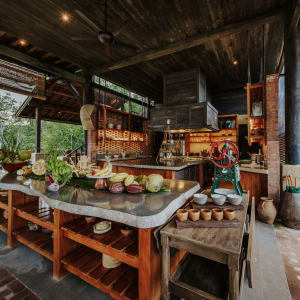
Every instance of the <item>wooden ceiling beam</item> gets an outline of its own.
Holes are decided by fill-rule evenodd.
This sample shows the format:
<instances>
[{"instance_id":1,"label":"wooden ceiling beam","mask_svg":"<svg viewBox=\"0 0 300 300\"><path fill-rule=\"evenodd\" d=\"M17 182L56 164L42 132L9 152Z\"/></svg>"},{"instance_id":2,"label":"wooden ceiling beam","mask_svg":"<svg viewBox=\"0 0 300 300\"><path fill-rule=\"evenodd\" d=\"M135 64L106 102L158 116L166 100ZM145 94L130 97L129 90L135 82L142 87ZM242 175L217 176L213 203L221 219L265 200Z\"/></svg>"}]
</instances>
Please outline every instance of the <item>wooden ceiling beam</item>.
<instances>
[{"instance_id":1,"label":"wooden ceiling beam","mask_svg":"<svg viewBox=\"0 0 300 300\"><path fill-rule=\"evenodd\" d=\"M70 98L72 99L79 100L76 97L70 94L65 93L61 92L55 90L47 89L46 94L48 96L52 94L58 95L64 97Z\"/></svg>"},{"instance_id":2,"label":"wooden ceiling beam","mask_svg":"<svg viewBox=\"0 0 300 300\"><path fill-rule=\"evenodd\" d=\"M43 104L39 106L41 110L45 109L50 110L54 112L60 113L64 113L74 115L80 115L80 113L79 111L75 111L71 110L61 107L54 105L49 105L51 104L45 105L47 104ZM37 107L37 105L36 103L28 105L31 107Z\"/></svg>"},{"instance_id":3,"label":"wooden ceiling beam","mask_svg":"<svg viewBox=\"0 0 300 300\"><path fill-rule=\"evenodd\" d=\"M62 69L52 65L48 63L42 62L35 58L16 50L8 47L4 45L0 45L0 54L18 61L30 66L37 68L43 71L55 74L60 76L71 81L75 81L77 82L84 83L85 79L84 78Z\"/></svg>"},{"instance_id":4,"label":"wooden ceiling beam","mask_svg":"<svg viewBox=\"0 0 300 300\"><path fill-rule=\"evenodd\" d=\"M202 44L222 38L230 35L239 33L266 23L283 20L283 16L285 9L281 7L281 8L269 11L269 12L259 15L253 17L239 22L227 25L221 28L216 29L196 35L196 36L175 42L163 47L158 48L149 50L127 58L122 59L114 63L105 65L99 68L95 68L93 71L98 74L107 72L123 68L162 57L171 54L175 53L191 48L196 47Z\"/></svg>"}]
</instances>

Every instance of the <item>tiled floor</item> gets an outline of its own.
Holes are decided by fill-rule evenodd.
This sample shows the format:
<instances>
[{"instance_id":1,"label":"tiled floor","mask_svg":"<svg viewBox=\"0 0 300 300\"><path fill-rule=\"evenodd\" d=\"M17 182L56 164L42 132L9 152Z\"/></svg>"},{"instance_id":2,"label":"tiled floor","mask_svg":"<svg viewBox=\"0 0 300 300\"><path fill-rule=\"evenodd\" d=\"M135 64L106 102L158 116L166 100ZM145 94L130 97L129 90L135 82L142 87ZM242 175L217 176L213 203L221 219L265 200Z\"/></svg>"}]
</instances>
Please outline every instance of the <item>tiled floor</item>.
<instances>
[{"instance_id":1,"label":"tiled floor","mask_svg":"<svg viewBox=\"0 0 300 300\"><path fill-rule=\"evenodd\" d=\"M295 230L288 228L284 226L279 223L274 224L276 234L278 241L280 252L282 256L285 267L286 274L290 290L293 300L300 300L300 230Z\"/></svg>"},{"instance_id":2,"label":"tiled floor","mask_svg":"<svg viewBox=\"0 0 300 300\"><path fill-rule=\"evenodd\" d=\"M28 289L18 280L10 273L4 269L5 268L0 267L0 299L3 300L38 300L40 299L36 296Z\"/></svg>"}]
</instances>

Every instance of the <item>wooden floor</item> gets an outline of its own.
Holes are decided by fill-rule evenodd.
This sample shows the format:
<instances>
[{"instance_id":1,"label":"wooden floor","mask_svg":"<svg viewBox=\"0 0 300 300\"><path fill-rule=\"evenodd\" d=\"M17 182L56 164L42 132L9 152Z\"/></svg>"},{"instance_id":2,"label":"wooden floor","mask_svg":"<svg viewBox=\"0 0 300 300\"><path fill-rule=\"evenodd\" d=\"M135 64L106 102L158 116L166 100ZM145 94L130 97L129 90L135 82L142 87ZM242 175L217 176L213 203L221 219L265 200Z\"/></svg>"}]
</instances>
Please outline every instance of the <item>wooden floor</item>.
<instances>
[{"instance_id":1,"label":"wooden floor","mask_svg":"<svg viewBox=\"0 0 300 300\"><path fill-rule=\"evenodd\" d=\"M272 225L265 224L259 221L256 221L256 236L255 255L256 259L255 263L254 280L254 287L250 289L247 282L245 282L244 287L243 300L287 300L291 299L291 296L287 281L283 261L279 249L274 229Z\"/></svg>"}]
</instances>

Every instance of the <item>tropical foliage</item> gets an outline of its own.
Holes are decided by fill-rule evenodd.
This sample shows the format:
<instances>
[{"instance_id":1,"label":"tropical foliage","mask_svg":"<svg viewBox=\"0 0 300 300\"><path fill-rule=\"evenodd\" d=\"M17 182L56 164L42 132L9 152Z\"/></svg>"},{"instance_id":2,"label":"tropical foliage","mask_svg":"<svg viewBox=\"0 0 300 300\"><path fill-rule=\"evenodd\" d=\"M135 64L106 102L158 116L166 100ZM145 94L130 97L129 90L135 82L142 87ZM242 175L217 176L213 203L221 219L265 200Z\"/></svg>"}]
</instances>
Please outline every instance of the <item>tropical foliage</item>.
<instances>
[{"instance_id":1,"label":"tropical foliage","mask_svg":"<svg viewBox=\"0 0 300 300\"><path fill-rule=\"evenodd\" d=\"M13 97L8 94L0 95L0 135L2 136L5 131L5 135L18 136L22 139L22 148L34 151L35 149L35 121L33 120L19 118L14 115L18 108L18 103ZM81 145L84 141L84 133L82 126L59 123L54 122L42 121L41 147L42 152L46 154L57 149L61 152L65 151L67 149L74 149Z\"/></svg>"}]
</instances>

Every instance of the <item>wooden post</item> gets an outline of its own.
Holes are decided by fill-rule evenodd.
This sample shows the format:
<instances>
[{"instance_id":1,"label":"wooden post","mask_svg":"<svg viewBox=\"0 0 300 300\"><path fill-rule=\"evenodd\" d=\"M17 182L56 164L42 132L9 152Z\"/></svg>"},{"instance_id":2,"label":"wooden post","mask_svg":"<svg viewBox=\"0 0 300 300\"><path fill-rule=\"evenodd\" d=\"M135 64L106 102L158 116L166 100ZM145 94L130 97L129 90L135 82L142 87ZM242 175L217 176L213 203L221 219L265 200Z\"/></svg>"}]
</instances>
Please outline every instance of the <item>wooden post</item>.
<instances>
[{"instance_id":1,"label":"wooden post","mask_svg":"<svg viewBox=\"0 0 300 300\"><path fill-rule=\"evenodd\" d=\"M41 123L39 107L38 105L35 109L35 149L36 153L40 153L41 147L40 148L41 142Z\"/></svg>"}]
</instances>

